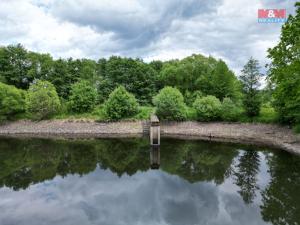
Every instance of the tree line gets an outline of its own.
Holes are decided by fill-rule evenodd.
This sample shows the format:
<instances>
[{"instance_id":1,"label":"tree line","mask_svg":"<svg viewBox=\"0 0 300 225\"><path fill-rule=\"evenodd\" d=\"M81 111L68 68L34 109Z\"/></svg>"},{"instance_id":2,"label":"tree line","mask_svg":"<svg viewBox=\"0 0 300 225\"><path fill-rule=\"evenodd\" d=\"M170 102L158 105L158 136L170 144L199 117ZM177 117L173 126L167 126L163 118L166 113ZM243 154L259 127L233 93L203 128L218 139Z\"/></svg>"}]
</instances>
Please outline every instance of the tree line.
<instances>
[{"instance_id":1,"label":"tree line","mask_svg":"<svg viewBox=\"0 0 300 225\"><path fill-rule=\"evenodd\" d=\"M300 123L300 107L299 42L300 38L298 26L300 16L299 3L296 3L297 11L296 16L290 16L282 29L281 39L278 45L268 51L268 56L272 62L269 66L268 84L264 89L260 89L261 76L259 62L251 57L237 78L223 60L194 54L181 60L172 60L164 62L158 60L147 63L140 59L128 58L113 56L108 59L102 58L98 60L82 59L55 59L49 54L43 54L29 51L19 44L0 47L0 118L5 119L13 119L25 113L26 117L41 119L46 119L58 114L87 113L95 113L100 119L113 120L128 118L144 118L155 111L161 119L170 120L191 120L210 121L214 120L271 122L278 121L294 125Z\"/></svg>"},{"instance_id":2,"label":"tree line","mask_svg":"<svg viewBox=\"0 0 300 225\"><path fill-rule=\"evenodd\" d=\"M115 120L131 117L139 111L141 106L156 107L158 115L163 119L176 120L181 120L193 118L201 120L210 120L221 119L222 104L227 116L226 120L233 120L237 114L242 113L243 84L228 67L224 61L200 55L193 55L182 60L173 60L165 62L157 61L146 63L139 59L125 58L113 56L108 59L91 60L87 59L54 59L48 54L43 54L27 51L22 45L18 44L0 48L1 111L1 116L6 119L14 118L16 114L25 111L37 119L45 119L63 111L78 113L91 112L97 106L102 105L108 119Z\"/></svg>"}]
</instances>

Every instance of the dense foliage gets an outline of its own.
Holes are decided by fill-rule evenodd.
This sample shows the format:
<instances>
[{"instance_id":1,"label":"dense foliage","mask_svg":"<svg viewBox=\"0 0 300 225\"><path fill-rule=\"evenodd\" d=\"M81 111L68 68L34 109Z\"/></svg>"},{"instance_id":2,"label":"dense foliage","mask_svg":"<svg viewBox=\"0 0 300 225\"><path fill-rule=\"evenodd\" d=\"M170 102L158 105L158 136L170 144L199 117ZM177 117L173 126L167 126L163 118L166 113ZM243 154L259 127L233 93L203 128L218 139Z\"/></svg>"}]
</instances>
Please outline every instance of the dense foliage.
<instances>
[{"instance_id":1,"label":"dense foliage","mask_svg":"<svg viewBox=\"0 0 300 225\"><path fill-rule=\"evenodd\" d=\"M29 57L27 51L24 47L19 44L15 46L1 47L0 50L0 76L2 81L8 84L16 86L18 88L28 88L29 84L33 79L34 78L30 76L29 70L31 66L31 62L29 61Z\"/></svg>"},{"instance_id":2,"label":"dense foliage","mask_svg":"<svg viewBox=\"0 0 300 225\"><path fill-rule=\"evenodd\" d=\"M37 80L39 81L35 81L30 85L26 98L26 108L29 113L31 113L33 118L36 119L46 119L57 113L59 111L61 104L55 88L50 82L46 81L41 81Z\"/></svg>"},{"instance_id":3,"label":"dense foliage","mask_svg":"<svg viewBox=\"0 0 300 225\"><path fill-rule=\"evenodd\" d=\"M69 100L69 105L70 109L74 112L80 113L87 112L91 111L95 106L97 98L97 91L88 81L84 80L81 81L76 83L71 86L71 90Z\"/></svg>"},{"instance_id":4,"label":"dense foliage","mask_svg":"<svg viewBox=\"0 0 300 225\"><path fill-rule=\"evenodd\" d=\"M221 115L220 115L222 120L227 121L238 121L242 113L242 109L237 105L229 98L224 98L222 103L221 110Z\"/></svg>"},{"instance_id":5,"label":"dense foliage","mask_svg":"<svg viewBox=\"0 0 300 225\"><path fill-rule=\"evenodd\" d=\"M278 45L268 51L269 53L268 57L272 60L270 67L270 72L269 74L271 83L275 87L273 95L274 99L274 105L279 115L281 121L293 124L300 123L300 31L299 27L300 21L300 1L296 5L296 15L289 15L287 22L282 27L280 41Z\"/></svg>"},{"instance_id":6,"label":"dense foliage","mask_svg":"<svg viewBox=\"0 0 300 225\"><path fill-rule=\"evenodd\" d=\"M129 58L114 57L110 57L109 60L100 60L99 62L101 70L101 75L103 79L100 82L99 86L99 90L105 99L109 94L110 92L120 85L124 86L129 92L135 95L138 100L140 104L147 104L151 103L152 96L156 93L156 82L157 72L149 65L138 59L136 60Z\"/></svg>"},{"instance_id":7,"label":"dense foliage","mask_svg":"<svg viewBox=\"0 0 300 225\"><path fill-rule=\"evenodd\" d=\"M202 97L198 97L195 101L193 105L196 111L198 120L203 121L211 121L216 120L220 117L221 109L222 106L220 100L214 96L208 95L210 96Z\"/></svg>"},{"instance_id":8,"label":"dense foliage","mask_svg":"<svg viewBox=\"0 0 300 225\"><path fill-rule=\"evenodd\" d=\"M165 120L182 120L186 119L186 108L183 97L179 90L176 88L169 87L165 87L154 97L153 102L156 107L156 113L160 119Z\"/></svg>"},{"instance_id":9,"label":"dense foliage","mask_svg":"<svg viewBox=\"0 0 300 225\"><path fill-rule=\"evenodd\" d=\"M240 87L237 79L234 75L232 71L230 71L225 63L221 60L217 61L217 60L211 57L207 58L201 55L193 55L182 60L173 60L165 63L159 75L159 79L162 86L175 86L186 96L186 92L190 92L201 91L205 95L213 95L221 100L226 97L229 97L235 99L239 98L239 91Z\"/></svg>"},{"instance_id":10,"label":"dense foliage","mask_svg":"<svg viewBox=\"0 0 300 225\"><path fill-rule=\"evenodd\" d=\"M25 111L25 92L11 85L5 85L7 84L0 83L0 121L2 120L9 119L16 115L17 114Z\"/></svg>"},{"instance_id":11,"label":"dense foliage","mask_svg":"<svg viewBox=\"0 0 300 225\"><path fill-rule=\"evenodd\" d=\"M127 92L125 88L123 86L119 86L110 94L108 99L105 103L105 110L108 118L112 120L118 120L131 117L137 114L138 110L138 104L135 98L131 93Z\"/></svg>"},{"instance_id":12,"label":"dense foliage","mask_svg":"<svg viewBox=\"0 0 300 225\"><path fill-rule=\"evenodd\" d=\"M94 113L102 118L106 109L108 119L119 119L134 115L140 118L145 116L154 111L155 105L157 114L163 119L170 120L196 119L208 121L219 119L226 121L243 121L274 122L279 121L295 125L295 130L299 130L300 124L300 11L300 3L296 2L296 14L290 15L282 28L280 40L276 46L268 50L268 56L271 60L268 73L268 85L263 89L259 88L261 75L258 61L252 58L245 64L239 80L222 60L204 56L200 54L195 54L180 60L172 60L164 62L157 60L147 63L140 59L136 59L113 56L108 59L101 58L96 61L88 59L53 59L51 55L28 51L20 44L0 47L0 82L4 83L0 85L0 118L5 119L13 119L19 113L24 112L24 94L27 90L27 112L41 118L47 118L60 108L60 101L67 102L73 112L83 113ZM50 89L40 87L41 95L36 94L34 87L38 87L40 81ZM142 107L143 111L140 115L136 115L138 102ZM124 87L116 90L120 85ZM96 113L92 110L96 106ZM126 101L125 96L130 97ZM43 98L48 100L43 102Z\"/></svg>"},{"instance_id":13,"label":"dense foliage","mask_svg":"<svg viewBox=\"0 0 300 225\"><path fill-rule=\"evenodd\" d=\"M242 71L242 73L240 77L243 87L244 97L243 102L245 110L248 116L251 117L257 116L259 114L261 101L260 98L258 89L260 85L259 79L260 81L261 74L259 70L260 69L258 61L252 58L250 58L246 65L244 67Z\"/></svg>"}]
</instances>

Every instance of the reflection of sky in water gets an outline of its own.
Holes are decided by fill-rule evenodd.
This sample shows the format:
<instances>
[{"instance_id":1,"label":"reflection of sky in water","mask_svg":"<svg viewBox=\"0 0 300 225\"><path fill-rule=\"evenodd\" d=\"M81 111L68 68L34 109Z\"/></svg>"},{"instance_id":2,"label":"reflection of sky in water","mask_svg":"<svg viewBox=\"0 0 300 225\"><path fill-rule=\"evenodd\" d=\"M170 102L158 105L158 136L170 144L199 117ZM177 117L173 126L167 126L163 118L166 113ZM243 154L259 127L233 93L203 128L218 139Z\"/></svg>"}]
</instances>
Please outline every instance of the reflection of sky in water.
<instances>
[{"instance_id":1,"label":"reflection of sky in water","mask_svg":"<svg viewBox=\"0 0 300 225\"><path fill-rule=\"evenodd\" d=\"M246 205L237 192L237 188L229 177L223 184L217 186L213 183L199 182L192 184L175 175L171 175L160 170L156 171L138 172L132 176L124 175L120 178L109 170L104 170L97 168L94 172L81 177L77 175L69 175L63 179L57 175L53 180L33 185L25 190L15 192L7 188L0 189L0 225L21 224L32 225L55 224L70 225L99 224L104 225L133 224L176 224L180 225L199 224L266 224L261 218L257 196L253 204ZM265 186L267 168L263 160L258 177L259 185Z\"/></svg>"}]
</instances>

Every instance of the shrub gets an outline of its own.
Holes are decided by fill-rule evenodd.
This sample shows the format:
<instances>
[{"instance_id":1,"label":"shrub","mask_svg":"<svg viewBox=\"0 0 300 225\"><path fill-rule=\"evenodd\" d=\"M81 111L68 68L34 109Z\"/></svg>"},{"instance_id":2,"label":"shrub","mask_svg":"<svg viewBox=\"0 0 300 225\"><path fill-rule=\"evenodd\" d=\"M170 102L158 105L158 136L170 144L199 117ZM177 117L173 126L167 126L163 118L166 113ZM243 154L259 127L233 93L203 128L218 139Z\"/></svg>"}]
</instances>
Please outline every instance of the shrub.
<instances>
[{"instance_id":1,"label":"shrub","mask_svg":"<svg viewBox=\"0 0 300 225\"><path fill-rule=\"evenodd\" d=\"M95 107L91 114L92 116L96 118L97 121L106 121L107 119L107 118L105 110L104 104L100 105L99 105Z\"/></svg>"},{"instance_id":2,"label":"shrub","mask_svg":"<svg viewBox=\"0 0 300 225\"><path fill-rule=\"evenodd\" d=\"M31 114L34 119L45 119L50 117L59 111L61 104L55 88L50 82L46 81L41 81L37 80L39 81L33 81L35 82L30 85L26 98L26 110Z\"/></svg>"},{"instance_id":3,"label":"shrub","mask_svg":"<svg viewBox=\"0 0 300 225\"><path fill-rule=\"evenodd\" d=\"M122 86L120 86L114 90L109 96L108 100L105 103L105 109L106 115L109 119L114 120L119 120L123 118L128 118L133 116L137 114L138 110L138 104L134 96L126 91L126 89Z\"/></svg>"},{"instance_id":4,"label":"shrub","mask_svg":"<svg viewBox=\"0 0 300 225\"><path fill-rule=\"evenodd\" d=\"M258 94L256 94L252 97L245 96L243 103L244 104L244 108L248 117L252 117L259 116L261 104L259 97L255 96Z\"/></svg>"},{"instance_id":5,"label":"shrub","mask_svg":"<svg viewBox=\"0 0 300 225\"><path fill-rule=\"evenodd\" d=\"M7 85L2 83L0 83L0 120L10 119L15 115L17 114L25 111L25 91L18 89L15 87L11 85Z\"/></svg>"},{"instance_id":6,"label":"shrub","mask_svg":"<svg viewBox=\"0 0 300 225\"><path fill-rule=\"evenodd\" d=\"M294 126L293 129L294 132L299 134L300 132L300 124L298 124Z\"/></svg>"},{"instance_id":7,"label":"shrub","mask_svg":"<svg viewBox=\"0 0 300 225\"><path fill-rule=\"evenodd\" d=\"M148 120L150 117L152 113L153 115L154 109L154 107L146 106L140 106L139 109L139 111L134 118L140 120Z\"/></svg>"},{"instance_id":8,"label":"shrub","mask_svg":"<svg viewBox=\"0 0 300 225\"><path fill-rule=\"evenodd\" d=\"M189 106L192 106L197 97L203 97L203 93L199 90L197 90L193 92L187 91L184 93L184 99L185 103Z\"/></svg>"},{"instance_id":9,"label":"shrub","mask_svg":"<svg viewBox=\"0 0 300 225\"><path fill-rule=\"evenodd\" d=\"M224 98L222 103L221 112L221 116L222 120L227 121L238 121L240 116L242 112L242 110L229 98Z\"/></svg>"},{"instance_id":10,"label":"shrub","mask_svg":"<svg viewBox=\"0 0 300 225\"><path fill-rule=\"evenodd\" d=\"M164 87L166 88L161 89L158 94L154 97L153 102L156 107L156 113L159 118L163 120L182 120L186 119L186 108L183 97L179 90L176 88L168 87Z\"/></svg>"},{"instance_id":11,"label":"shrub","mask_svg":"<svg viewBox=\"0 0 300 225\"><path fill-rule=\"evenodd\" d=\"M198 120L203 121L210 121L218 119L220 115L221 109L221 102L214 96L208 95L208 96L200 98L200 97L197 98L194 103L193 106L196 111Z\"/></svg>"},{"instance_id":12,"label":"shrub","mask_svg":"<svg viewBox=\"0 0 300 225\"><path fill-rule=\"evenodd\" d=\"M197 120L197 115L196 110L192 107L188 107L186 108L187 118L189 120Z\"/></svg>"},{"instance_id":13,"label":"shrub","mask_svg":"<svg viewBox=\"0 0 300 225\"><path fill-rule=\"evenodd\" d=\"M81 81L76 83L71 86L71 90L68 104L71 110L74 112L82 113L91 111L95 106L97 98L97 90L93 87L92 87L88 81L83 80Z\"/></svg>"},{"instance_id":14,"label":"shrub","mask_svg":"<svg viewBox=\"0 0 300 225\"><path fill-rule=\"evenodd\" d=\"M259 116L253 118L253 121L263 123L274 123L278 122L278 114L275 110L271 105L270 103L266 103L261 106Z\"/></svg>"}]
</instances>

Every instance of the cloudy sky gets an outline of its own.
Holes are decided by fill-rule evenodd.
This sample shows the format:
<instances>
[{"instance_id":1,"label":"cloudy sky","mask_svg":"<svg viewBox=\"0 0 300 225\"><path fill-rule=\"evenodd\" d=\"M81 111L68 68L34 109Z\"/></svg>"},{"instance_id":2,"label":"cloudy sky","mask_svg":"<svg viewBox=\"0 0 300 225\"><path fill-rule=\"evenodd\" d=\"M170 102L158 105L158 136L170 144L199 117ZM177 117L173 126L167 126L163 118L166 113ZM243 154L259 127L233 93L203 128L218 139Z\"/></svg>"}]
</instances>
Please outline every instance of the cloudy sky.
<instances>
[{"instance_id":1,"label":"cloudy sky","mask_svg":"<svg viewBox=\"0 0 300 225\"><path fill-rule=\"evenodd\" d=\"M237 192L239 190L231 181L218 185L208 182L202 182L190 183L175 175L171 175L159 170L150 170L146 172L138 172L132 176L124 175L120 177L108 170L98 169L85 176L69 175L63 179L59 175L52 180L30 186L30 188L17 192L5 187L0 190L0 224L9 225L13 224L24 225L56 224L65 225L99 224L104 225L166 225L170 224L179 225L205 224L218 225L238 225L242 224L257 225L263 225L267 224L261 217L260 207L261 202L256 199L251 205L246 205ZM259 173L257 178L262 179L261 174Z\"/></svg>"},{"instance_id":2,"label":"cloudy sky","mask_svg":"<svg viewBox=\"0 0 300 225\"><path fill-rule=\"evenodd\" d=\"M95 59L117 55L143 58L146 62L155 59L165 60L177 58L182 58L194 53L209 55L225 60L235 72L239 71L250 56L255 56L263 66L266 62L266 50L277 42L279 37L281 24L262 24L257 22L257 9L287 9L287 12L293 14L295 0L161 0L67 0L0 0L0 45L4 45L20 43L30 50L46 53L50 53L55 57L91 58Z\"/></svg>"}]
</instances>

